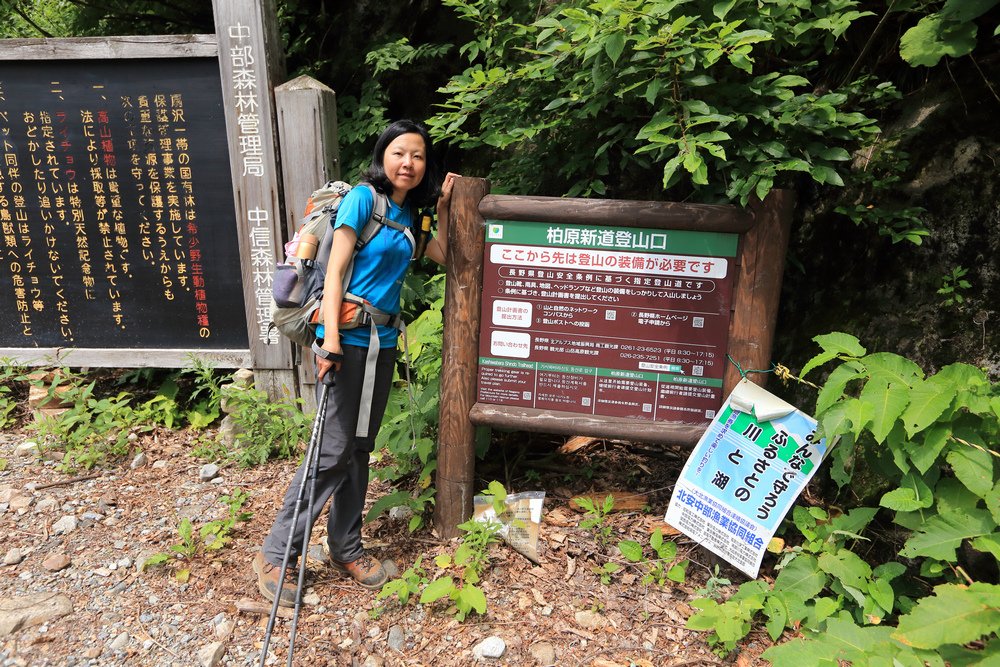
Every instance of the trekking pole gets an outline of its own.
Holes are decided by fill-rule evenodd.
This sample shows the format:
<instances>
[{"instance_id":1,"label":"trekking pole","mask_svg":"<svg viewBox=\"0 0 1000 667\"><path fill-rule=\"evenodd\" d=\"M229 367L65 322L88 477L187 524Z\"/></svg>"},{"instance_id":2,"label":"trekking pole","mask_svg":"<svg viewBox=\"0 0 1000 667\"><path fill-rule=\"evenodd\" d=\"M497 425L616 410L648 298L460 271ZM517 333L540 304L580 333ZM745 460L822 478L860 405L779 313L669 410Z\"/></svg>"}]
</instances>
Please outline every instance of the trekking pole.
<instances>
[{"instance_id":1,"label":"trekking pole","mask_svg":"<svg viewBox=\"0 0 1000 667\"><path fill-rule=\"evenodd\" d=\"M259 664L264 667L269 648L270 641L277 616L277 612L290 557L291 548L300 513L302 501L305 494L307 480L312 476L311 494L308 502L309 510L308 525L311 529L311 512L315 487L315 478L318 467L320 443L326 413L328 389L333 383L332 373L328 372L324 379L319 400L319 407L312 430L303 465L303 473L296 499L289 533L282 561L280 575L269 618ZM296 623L301 601L303 570L308 550L309 528L307 532L301 555L300 576L293 619L293 629ZM292 648L290 643L289 652L289 664L291 664Z\"/></svg>"},{"instance_id":2,"label":"trekking pole","mask_svg":"<svg viewBox=\"0 0 1000 667\"><path fill-rule=\"evenodd\" d=\"M316 481L318 477L321 445L317 444L314 458L307 505L307 515L308 519L303 537L300 559L296 600L290 631L288 653L286 667L292 667L294 644L297 632L297 624L301 607L305 578L307 557L313 524L312 517L316 491ZM327 396L329 388L334 385L334 369L330 368L324 376L320 399L322 406L321 412L323 421L321 423L319 440L321 440L327 407Z\"/></svg>"}]
</instances>

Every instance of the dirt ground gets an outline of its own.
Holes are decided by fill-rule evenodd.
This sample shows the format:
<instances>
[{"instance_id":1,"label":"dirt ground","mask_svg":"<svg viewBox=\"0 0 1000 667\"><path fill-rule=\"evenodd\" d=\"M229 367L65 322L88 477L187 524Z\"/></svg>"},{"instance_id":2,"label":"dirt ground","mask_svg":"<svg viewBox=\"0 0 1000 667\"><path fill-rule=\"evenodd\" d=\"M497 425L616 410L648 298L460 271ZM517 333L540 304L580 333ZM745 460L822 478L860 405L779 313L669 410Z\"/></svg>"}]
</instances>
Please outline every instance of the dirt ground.
<instances>
[{"instance_id":1,"label":"dirt ground","mask_svg":"<svg viewBox=\"0 0 1000 667\"><path fill-rule=\"evenodd\" d=\"M45 621L29 621L10 633L0 619L0 665L258 665L268 614L247 610L250 602L261 602L250 565L293 471L293 463L281 461L250 469L223 466L216 480L200 481L202 462L191 455L191 433L162 431L134 443L147 460L134 469L126 459L115 467L65 474L44 454L16 452L31 436L23 431L0 433L0 459L7 459L0 476L0 558L0 612L49 595L69 598L73 610ZM679 449L597 440L567 455L558 452L561 441L539 442L513 434L495 446L476 470L484 485L495 478L510 491L546 491L537 566L504 544L494 546L481 586L487 598L487 612L458 622L444 604L401 606L397 600L382 600L310 560L306 599L297 624L294 665L441 666L480 664L632 667L762 663L757 656L771 643L766 634L754 632L737 653L721 658L710 651L702 634L684 628L691 602L705 586L716 561L677 534L678 558L690 559L685 583L643 584L641 573L627 564L615 548L602 551L569 500L578 494L617 491L622 499L641 493L640 508L609 515L613 541L632 539L648 545L651 532L659 527L686 452ZM249 494L243 510L252 513L227 546L186 562L191 577L183 584L174 576L179 566L139 569L145 558L181 542L177 527L186 516L196 529L228 512L220 498L238 489ZM409 534L405 521L383 515L363 528L368 550L406 570L420 556L430 578L442 575L432 561L438 554L453 553L458 541L445 542L428 528ZM274 630L267 665L286 662L291 621L280 617ZM625 565L606 585L595 571L610 559ZM501 657L477 658L483 641L503 641ZM369 504L387 492L383 483L372 483ZM313 545L325 537L323 519L313 532ZM720 573L738 584L742 576L725 566Z\"/></svg>"}]
</instances>

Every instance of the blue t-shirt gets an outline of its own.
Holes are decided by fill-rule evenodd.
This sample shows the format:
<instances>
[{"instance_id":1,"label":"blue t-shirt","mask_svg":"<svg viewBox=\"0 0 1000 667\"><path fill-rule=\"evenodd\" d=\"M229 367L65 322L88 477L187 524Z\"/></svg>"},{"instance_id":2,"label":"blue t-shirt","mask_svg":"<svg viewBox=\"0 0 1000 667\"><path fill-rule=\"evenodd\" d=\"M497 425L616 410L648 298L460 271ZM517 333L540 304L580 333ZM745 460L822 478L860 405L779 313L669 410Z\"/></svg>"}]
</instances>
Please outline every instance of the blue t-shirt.
<instances>
[{"instance_id":1,"label":"blue t-shirt","mask_svg":"<svg viewBox=\"0 0 1000 667\"><path fill-rule=\"evenodd\" d=\"M404 277L408 269L412 251L411 243L401 231L384 224L376 235L354 256L353 269L347 292L366 299L381 311L393 314L400 312L400 295ZM355 186L345 197L339 207L334 223L334 229L346 225L353 229L359 237L374 208L374 200L371 190L366 186ZM368 326L340 331L342 344L368 347L370 332ZM413 214L410 207L401 207L388 199L388 219L413 229ZM391 348L397 345L398 330L388 326L377 326L381 348ZM317 328L317 338L324 338L324 328L321 323Z\"/></svg>"}]
</instances>

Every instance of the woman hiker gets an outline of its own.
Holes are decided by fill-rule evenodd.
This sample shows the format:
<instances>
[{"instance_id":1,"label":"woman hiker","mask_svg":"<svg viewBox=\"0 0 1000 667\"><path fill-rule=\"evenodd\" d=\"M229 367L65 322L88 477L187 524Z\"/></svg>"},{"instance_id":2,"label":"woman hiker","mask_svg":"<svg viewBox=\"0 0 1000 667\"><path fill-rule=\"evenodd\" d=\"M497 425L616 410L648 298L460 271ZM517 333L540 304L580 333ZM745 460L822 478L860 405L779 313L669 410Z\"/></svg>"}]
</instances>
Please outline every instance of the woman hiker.
<instances>
[{"instance_id":1,"label":"woman hiker","mask_svg":"<svg viewBox=\"0 0 1000 667\"><path fill-rule=\"evenodd\" d=\"M292 539L290 564L300 556L307 521L316 522L328 500L332 500L327 527L327 545L331 566L364 587L378 590L388 578L381 561L365 553L361 538L362 516L369 477L369 459L387 402L396 360L398 329L388 325L377 327L377 361L366 363L373 333L368 325L339 331L338 324L344 292L364 298L385 314L400 313L400 290L414 252L413 237L400 229L417 229L417 210L437 199L438 234L426 244L425 255L442 265L446 261L448 210L455 174L448 173L440 185L432 142L424 126L402 119L385 128L375 145L371 164L361 177L378 192L362 186L352 188L342 201L335 218L331 254L325 277L323 306L317 331L317 396L325 375L335 373L335 384L329 387L319 455L319 467L311 518L303 508ZM272 602L278 586L281 564L290 534L293 513L304 470L303 462L291 482L273 524L252 564L261 594ZM374 210L376 196L388 198L388 218L398 225L385 224L354 256L349 278L345 277L352 262L357 238ZM294 607L297 584L286 579L278 604ZM366 388L371 398L370 408L361 404ZM367 432L362 424L368 419Z\"/></svg>"}]
</instances>

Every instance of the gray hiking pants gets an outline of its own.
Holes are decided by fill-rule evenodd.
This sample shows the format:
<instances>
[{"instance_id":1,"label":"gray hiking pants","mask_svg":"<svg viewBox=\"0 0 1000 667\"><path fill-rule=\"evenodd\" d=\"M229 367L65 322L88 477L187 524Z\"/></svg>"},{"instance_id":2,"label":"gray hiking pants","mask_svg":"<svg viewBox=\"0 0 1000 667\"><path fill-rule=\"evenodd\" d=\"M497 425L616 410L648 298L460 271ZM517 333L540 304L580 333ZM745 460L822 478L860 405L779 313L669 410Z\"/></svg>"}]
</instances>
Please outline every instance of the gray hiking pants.
<instances>
[{"instance_id":1,"label":"gray hiking pants","mask_svg":"<svg viewBox=\"0 0 1000 667\"><path fill-rule=\"evenodd\" d=\"M333 499L328 517L328 541L331 557L339 562L352 562L363 554L361 531L365 498L369 479L368 462L385 409L393 377L396 348L381 349L378 356L368 437L355 437L363 383L372 379L364 377L367 348L343 345L344 358L340 371L335 375L336 384L329 388L319 456L319 465L312 516L307 518L308 496L311 482L307 482L296 528L292 538L291 563L300 555L307 521L314 523L329 500ZM295 504L304 471L304 460L288 487L282 504L263 546L264 558L272 564L280 567L291 528ZM317 404L321 394L322 384L317 382Z\"/></svg>"}]
</instances>

